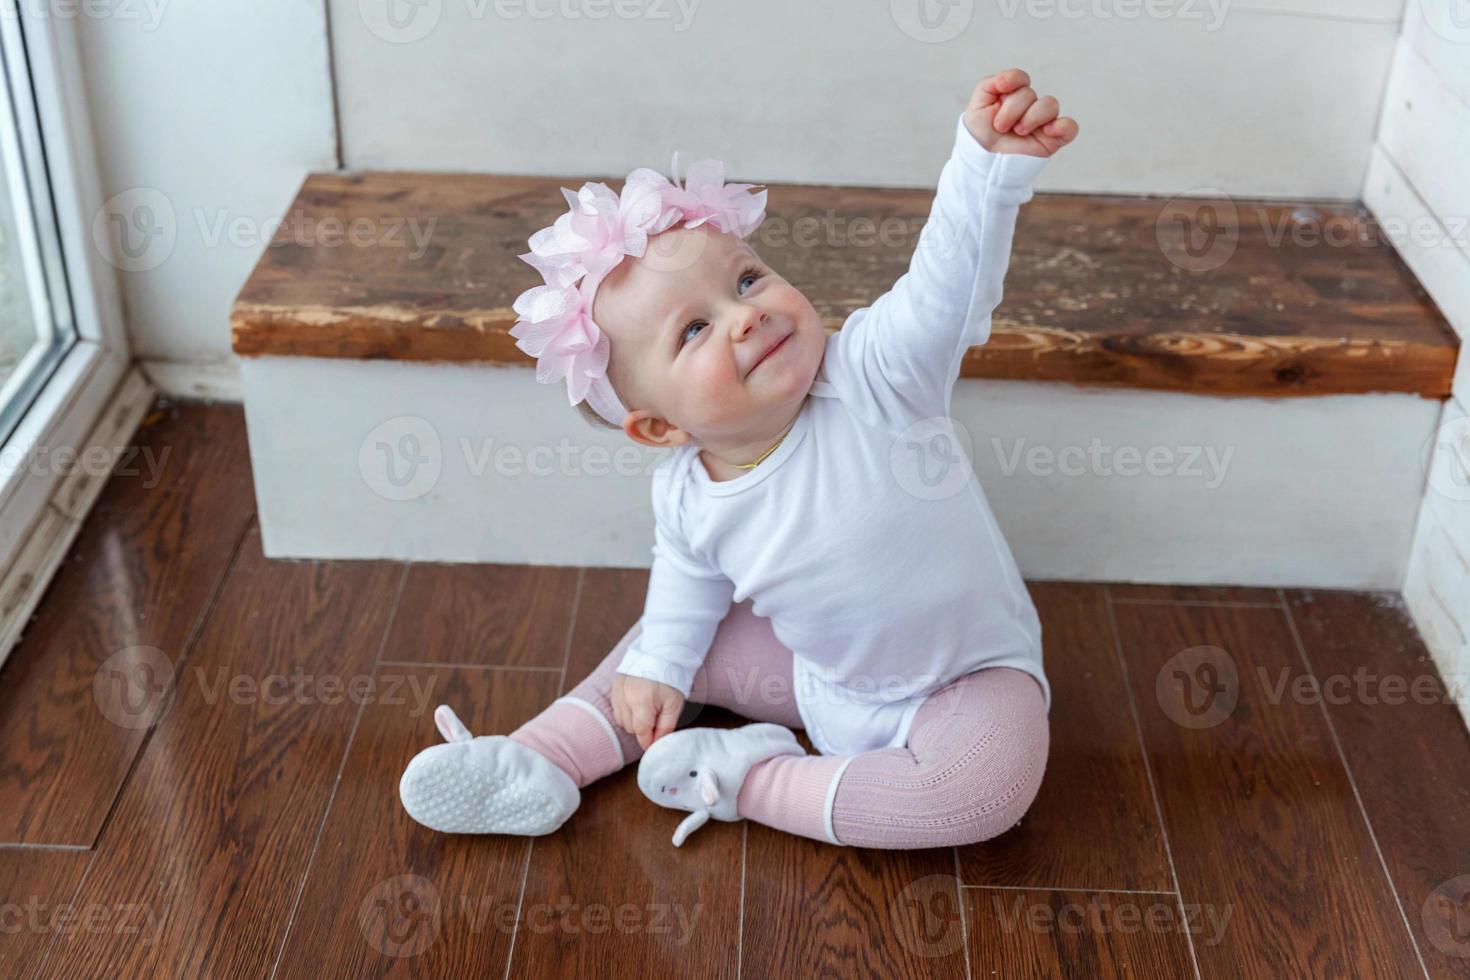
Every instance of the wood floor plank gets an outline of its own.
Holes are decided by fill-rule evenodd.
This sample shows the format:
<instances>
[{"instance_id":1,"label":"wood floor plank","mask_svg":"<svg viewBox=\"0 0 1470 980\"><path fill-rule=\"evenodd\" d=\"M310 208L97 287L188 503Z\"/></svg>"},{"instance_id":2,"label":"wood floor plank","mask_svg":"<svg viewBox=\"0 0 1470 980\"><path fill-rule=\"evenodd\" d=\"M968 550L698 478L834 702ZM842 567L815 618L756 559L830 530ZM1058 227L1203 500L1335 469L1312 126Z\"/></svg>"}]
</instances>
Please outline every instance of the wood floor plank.
<instances>
[{"instance_id":1,"label":"wood floor plank","mask_svg":"<svg viewBox=\"0 0 1470 980\"><path fill-rule=\"evenodd\" d=\"M185 653L251 519L254 507L243 423L238 408L194 406L183 416L141 429L136 442L161 464L155 469L136 461L137 474L122 473L110 480L0 676L0 841L91 846L121 786L160 700L147 694L155 675L166 676Z\"/></svg>"},{"instance_id":2,"label":"wood floor plank","mask_svg":"<svg viewBox=\"0 0 1470 980\"><path fill-rule=\"evenodd\" d=\"M960 873L964 884L1083 889L1173 890L1165 844L1109 623L1105 589L1099 585L1055 582L1027 583L1042 623L1045 667L1052 686L1051 746L1042 788L1021 823L992 840L959 848Z\"/></svg>"},{"instance_id":3,"label":"wood floor plank","mask_svg":"<svg viewBox=\"0 0 1470 980\"><path fill-rule=\"evenodd\" d=\"M742 956L742 976L770 978L849 977L918 978L965 978L966 960L953 848L894 850L834 846L746 821L747 838Z\"/></svg>"},{"instance_id":4,"label":"wood floor plank","mask_svg":"<svg viewBox=\"0 0 1470 980\"><path fill-rule=\"evenodd\" d=\"M636 976L640 978L735 977L739 951L742 824L712 821L677 849L670 841L679 815L651 804L636 787L636 763L626 768L583 789L581 806L556 834L537 839L532 851L510 973L512 977ZM647 570L586 569L584 575L564 687L569 690L602 661L642 613ZM728 726L741 721L722 709L701 708L697 725Z\"/></svg>"},{"instance_id":5,"label":"wood floor plank","mask_svg":"<svg viewBox=\"0 0 1470 980\"><path fill-rule=\"evenodd\" d=\"M1276 681L1303 673L1283 609L1245 607L1116 603L1113 608L1184 902L1229 918L1220 943L1193 944L1203 975L1277 980L1281 977L1409 977L1423 975L1321 711L1272 694Z\"/></svg>"},{"instance_id":6,"label":"wood floor plank","mask_svg":"<svg viewBox=\"0 0 1470 980\"><path fill-rule=\"evenodd\" d=\"M262 556L259 530L251 528L215 608L98 843L97 853L78 893L84 902L137 903L159 910L158 934L146 943L115 936L80 934L59 937L44 964L44 976L63 978L87 976L266 976L284 935L289 911L344 757L361 687L356 678L370 675L402 580L402 565L376 562L269 562Z\"/></svg>"},{"instance_id":7,"label":"wood floor plank","mask_svg":"<svg viewBox=\"0 0 1470 980\"><path fill-rule=\"evenodd\" d=\"M399 619L384 650L383 660L394 662L539 667L561 667L579 570L575 567L454 564L414 564L410 568L401 605L406 615Z\"/></svg>"},{"instance_id":8,"label":"wood floor plank","mask_svg":"<svg viewBox=\"0 0 1470 980\"><path fill-rule=\"evenodd\" d=\"M386 694L364 709L277 972L277 978L502 977L511 951L530 839L506 835L455 835L432 832L410 819L397 798L397 782L406 764L419 751L440 741L432 716L435 705L448 702L474 734L510 732L556 696L558 675L548 672L417 667L378 667L374 689Z\"/></svg>"},{"instance_id":9,"label":"wood floor plank","mask_svg":"<svg viewBox=\"0 0 1470 980\"><path fill-rule=\"evenodd\" d=\"M76 887L92 855L91 851L10 847L0 849L0 976L11 978L31 977L55 934L77 929L146 930L149 919L139 910L117 908L93 910L78 907L73 901Z\"/></svg>"},{"instance_id":10,"label":"wood floor plank","mask_svg":"<svg viewBox=\"0 0 1470 980\"><path fill-rule=\"evenodd\" d=\"M1182 980L1194 976L1186 932L1191 930L1208 938L1221 923L1196 920L1178 906L1175 896L1039 890L1006 890L968 887L963 890L969 929L967 938L974 978L1138 978L1142 980Z\"/></svg>"},{"instance_id":11,"label":"wood floor plank","mask_svg":"<svg viewBox=\"0 0 1470 980\"><path fill-rule=\"evenodd\" d=\"M1470 978L1470 900L1470 736L1429 654L1396 594L1301 590L1286 592L1287 607L1298 629L1317 683L1306 691L1307 699L1326 705L1430 978Z\"/></svg>"}]
</instances>

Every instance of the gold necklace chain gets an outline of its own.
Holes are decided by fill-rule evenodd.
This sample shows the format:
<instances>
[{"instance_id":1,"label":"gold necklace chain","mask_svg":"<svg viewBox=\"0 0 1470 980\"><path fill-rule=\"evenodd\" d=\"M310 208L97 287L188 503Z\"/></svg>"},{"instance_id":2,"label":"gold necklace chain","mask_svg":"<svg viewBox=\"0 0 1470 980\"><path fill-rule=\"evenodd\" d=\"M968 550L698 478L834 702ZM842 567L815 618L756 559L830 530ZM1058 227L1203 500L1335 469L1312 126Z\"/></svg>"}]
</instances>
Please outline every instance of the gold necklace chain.
<instances>
[{"instance_id":1,"label":"gold necklace chain","mask_svg":"<svg viewBox=\"0 0 1470 980\"><path fill-rule=\"evenodd\" d=\"M755 467L772 453L784 440L785 433L781 438L755 461L747 464L730 464L737 468L750 469Z\"/></svg>"}]
</instances>

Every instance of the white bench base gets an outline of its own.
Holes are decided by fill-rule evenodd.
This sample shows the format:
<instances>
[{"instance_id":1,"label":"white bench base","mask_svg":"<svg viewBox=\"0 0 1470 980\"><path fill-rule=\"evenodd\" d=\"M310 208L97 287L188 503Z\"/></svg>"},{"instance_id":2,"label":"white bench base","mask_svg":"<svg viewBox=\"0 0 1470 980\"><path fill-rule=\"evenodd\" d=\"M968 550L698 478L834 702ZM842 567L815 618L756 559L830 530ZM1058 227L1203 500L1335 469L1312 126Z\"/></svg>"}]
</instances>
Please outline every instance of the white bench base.
<instances>
[{"instance_id":1,"label":"white bench base","mask_svg":"<svg viewBox=\"0 0 1470 980\"><path fill-rule=\"evenodd\" d=\"M972 438L975 469L1025 577L1036 579L1397 589L1402 587L1440 403L1404 393L1298 398L1230 398L1049 383L960 379L950 408ZM530 367L264 357L243 360L242 378L264 551L273 558L386 558L418 561L648 567L653 543L648 476L663 455L588 426L567 403L564 386L539 386Z\"/></svg>"}]
</instances>

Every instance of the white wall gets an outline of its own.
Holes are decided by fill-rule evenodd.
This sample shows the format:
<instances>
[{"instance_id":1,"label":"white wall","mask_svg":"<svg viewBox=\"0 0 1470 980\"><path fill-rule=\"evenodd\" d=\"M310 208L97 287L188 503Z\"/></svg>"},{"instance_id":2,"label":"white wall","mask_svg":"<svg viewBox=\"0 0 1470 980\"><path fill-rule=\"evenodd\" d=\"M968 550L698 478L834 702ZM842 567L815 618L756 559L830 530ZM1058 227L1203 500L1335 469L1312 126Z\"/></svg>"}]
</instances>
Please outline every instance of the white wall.
<instances>
[{"instance_id":1,"label":"white wall","mask_svg":"<svg viewBox=\"0 0 1470 980\"><path fill-rule=\"evenodd\" d=\"M931 186L952 140L952 122L980 75L1018 63L1082 122L1082 138L1044 174L1039 189L1166 194L1208 184L1235 195L1357 198L1403 0L1278 0L1260 5L1214 0L954 0L795 3L776 0L615 0L634 16L537 18L531 12L615 10L614 0L430 0L401 28L366 13L391 1L330 0L345 163L350 167L617 175L639 165L667 167L670 151L719 156L747 179ZM912 12L921 6L946 14L933 32L922 27Z\"/></svg>"},{"instance_id":2,"label":"white wall","mask_svg":"<svg viewBox=\"0 0 1470 980\"><path fill-rule=\"evenodd\" d=\"M93 233L118 235L108 218L116 214L129 229L131 252L120 273L133 352L165 391L204 383L227 395L238 388L238 370L230 350L228 308L308 171L337 167L325 10L319 0L253 0L249 3L151 1L146 4L65 5L74 9L113 8L129 16L81 16L77 22L106 204Z\"/></svg>"},{"instance_id":3,"label":"white wall","mask_svg":"<svg viewBox=\"0 0 1470 980\"><path fill-rule=\"evenodd\" d=\"M1408 607L1446 680L1459 686L1461 710L1470 715L1470 563L1470 373L1470 177L1470 22L1464 5L1438 0L1410 0L1386 93L1379 132L1362 197L1385 227L1402 229L1399 250L1461 337L1462 347L1451 399L1445 406L1436 438L1422 449L1427 481L1403 592Z\"/></svg>"},{"instance_id":4,"label":"white wall","mask_svg":"<svg viewBox=\"0 0 1470 980\"><path fill-rule=\"evenodd\" d=\"M919 0L790 3L774 0L264 0L250 4L153 0L123 7L135 16L83 17L81 31L104 184L116 212L132 220L146 203L171 226L123 276L134 346L157 383L170 390L201 383L228 392L238 383L229 351L227 308L307 171L336 167L336 97L343 160L347 167L621 175L635 165L667 167L671 152L722 157L736 175L767 180L932 185L947 149L954 117L980 73L1023 64L1083 122L1083 137L1045 174L1043 189L1174 194L1209 186L1242 196L1355 198L1362 184L1403 0L935 0L922 0L940 19L931 33L915 17Z\"/></svg>"}]
</instances>

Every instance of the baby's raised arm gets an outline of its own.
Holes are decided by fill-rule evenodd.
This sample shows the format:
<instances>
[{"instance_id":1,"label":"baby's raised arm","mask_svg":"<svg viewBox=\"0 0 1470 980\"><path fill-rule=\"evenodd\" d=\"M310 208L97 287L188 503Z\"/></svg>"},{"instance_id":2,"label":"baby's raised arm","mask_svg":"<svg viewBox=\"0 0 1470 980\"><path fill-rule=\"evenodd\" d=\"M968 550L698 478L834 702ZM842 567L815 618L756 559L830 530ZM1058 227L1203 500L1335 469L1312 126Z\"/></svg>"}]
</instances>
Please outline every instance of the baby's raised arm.
<instances>
[{"instance_id":1,"label":"baby's raised arm","mask_svg":"<svg viewBox=\"0 0 1470 980\"><path fill-rule=\"evenodd\" d=\"M1060 116L1056 98L1038 98L1025 71L1012 69L982 78L957 122L952 155L942 169L931 210L906 273L869 307L854 312L843 325L835 351L842 364L890 414L900 412L911 419L944 414L964 350L988 339L992 311L999 305L1019 206L1032 197L1034 180L1051 155L1076 137L1076 121Z\"/></svg>"}]
</instances>

